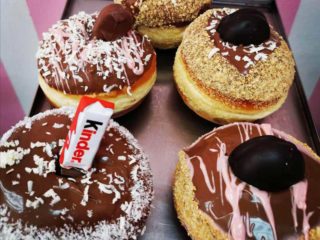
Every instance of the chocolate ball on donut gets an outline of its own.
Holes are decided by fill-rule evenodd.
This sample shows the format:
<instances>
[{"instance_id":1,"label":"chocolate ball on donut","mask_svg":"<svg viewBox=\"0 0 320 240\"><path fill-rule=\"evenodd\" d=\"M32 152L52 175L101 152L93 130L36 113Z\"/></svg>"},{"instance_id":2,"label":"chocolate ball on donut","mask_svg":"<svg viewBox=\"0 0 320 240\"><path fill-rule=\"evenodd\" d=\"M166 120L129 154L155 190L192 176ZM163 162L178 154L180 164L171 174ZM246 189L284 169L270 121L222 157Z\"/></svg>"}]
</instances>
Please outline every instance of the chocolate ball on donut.
<instances>
[{"instance_id":1,"label":"chocolate ball on donut","mask_svg":"<svg viewBox=\"0 0 320 240\"><path fill-rule=\"evenodd\" d=\"M302 155L294 144L274 136L259 136L246 141L235 148L231 153L229 157L229 164L235 175L240 179L260 189L274 192L283 190L288 188L300 181L304 180L305 172L305 167Z\"/></svg>"},{"instance_id":2,"label":"chocolate ball on donut","mask_svg":"<svg viewBox=\"0 0 320 240\"><path fill-rule=\"evenodd\" d=\"M88 14L81 12L64 20L60 20L44 34L37 53L37 61L39 72L39 79L40 87L54 107L69 106L77 106L80 99L84 95L97 98L115 103L115 117L122 115L132 110L139 105L154 85L156 78L156 54L148 38L131 29L134 21L133 17L129 11L120 5L112 4L105 7L100 13Z\"/></svg>"},{"instance_id":3,"label":"chocolate ball on donut","mask_svg":"<svg viewBox=\"0 0 320 240\"><path fill-rule=\"evenodd\" d=\"M113 41L120 37L125 36L128 31L132 29L134 22L133 14L121 5L117 4L110 4L105 7L99 14L95 23L93 30L93 36L99 39L106 41Z\"/></svg>"},{"instance_id":4,"label":"chocolate ball on donut","mask_svg":"<svg viewBox=\"0 0 320 240\"><path fill-rule=\"evenodd\" d=\"M222 40L237 45L248 45L253 44L258 45L262 43L270 38L270 28L267 21L265 17L261 12L254 9L249 9L245 8L237 11L223 18L217 28L217 32L218 31Z\"/></svg>"},{"instance_id":5,"label":"chocolate ball on donut","mask_svg":"<svg viewBox=\"0 0 320 240\"><path fill-rule=\"evenodd\" d=\"M299 240L303 239L320 240L320 196L319 191L320 173L320 158L310 147L284 132L275 129L269 124L258 124L238 122L216 128L200 137L193 143L179 152L179 160L175 172L173 190L174 204L178 217L191 239L198 240L208 239L231 240Z\"/></svg>"},{"instance_id":6,"label":"chocolate ball on donut","mask_svg":"<svg viewBox=\"0 0 320 240\"><path fill-rule=\"evenodd\" d=\"M174 66L174 78L179 93L187 106L201 117L215 123L223 124L240 121L253 121L266 117L279 109L286 100L295 75L295 63L291 52L286 42L268 23L266 18L261 12L251 9L245 9L241 10L228 8L218 9L219 8L206 11L189 25L184 34L182 42L176 54Z\"/></svg>"}]
</instances>

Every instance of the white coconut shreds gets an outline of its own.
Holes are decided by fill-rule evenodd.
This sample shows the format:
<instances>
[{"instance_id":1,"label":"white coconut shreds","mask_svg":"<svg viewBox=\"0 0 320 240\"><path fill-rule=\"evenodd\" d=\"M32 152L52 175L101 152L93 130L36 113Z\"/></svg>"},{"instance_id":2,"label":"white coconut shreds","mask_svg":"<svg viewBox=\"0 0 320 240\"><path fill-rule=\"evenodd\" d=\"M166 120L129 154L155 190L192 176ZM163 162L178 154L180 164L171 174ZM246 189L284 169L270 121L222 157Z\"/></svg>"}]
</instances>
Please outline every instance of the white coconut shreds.
<instances>
[{"instance_id":1,"label":"white coconut shreds","mask_svg":"<svg viewBox=\"0 0 320 240\"><path fill-rule=\"evenodd\" d=\"M77 229L67 224L60 228L53 230L45 229L23 223L20 220L14 223L8 223L10 216L10 208L5 204L0 205L0 239L12 240L19 239L25 239L29 240L33 239L44 240L60 239L67 240L91 239L95 240L102 239L136 239L141 233L143 225L150 212L150 207L153 196L153 187L152 176L148 158L141 149L136 140L128 130L111 119L107 129L113 128L117 130L120 134L133 148L133 152L132 156L136 159L136 164L132 169L130 178L138 180L133 182L133 186L129 189L132 199L131 204L131 208L127 208L119 218L112 222L102 221L97 222L95 226L81 226L80 222ZM44 118L51 115L66 115L72 118L74 114L74 108L64 108L49 110L29 118L25 118L4 134L0 141L0 146L4 146L14 131L21 127L25 127L27 125L32 127L33 122ZM123 208L126 206L120 206Z\"/></svg>"},{"instance_id":2,"label":"white coconut shreds","mask_svg":"<svg viewBox=\"0 0 320 240\"><path fill-rule=\"evenodd\" d=\"M94 26L98 13L90 14L84 12L80 12L67 19L61 20L52 26L49 31L43 34L43 39L38 50L36 55L38 62L39 72L42 76L53 84L54 88L64 92L68 92L72 91L73 94L79 94L79 88L84 88L84 92L92 91L90 82L90 69L93 65L96 70L96 75L100 78L102 82L112 75L116 76L118 80L130 88L130 83L126 69L130 69L135 75L140 76L144 71L145 67L150 62L151 58L145 58L145 41L149 41L147 37L143 36L141 40L138 39L137 33L133 30L128 32L127 35L113 41L106 41L95 39L91 37ZM114 85L104 84L100 90L107 93L111 91ZM70 81L74 85L78 87L70 87Z\"/></svg>"}]
</instances>

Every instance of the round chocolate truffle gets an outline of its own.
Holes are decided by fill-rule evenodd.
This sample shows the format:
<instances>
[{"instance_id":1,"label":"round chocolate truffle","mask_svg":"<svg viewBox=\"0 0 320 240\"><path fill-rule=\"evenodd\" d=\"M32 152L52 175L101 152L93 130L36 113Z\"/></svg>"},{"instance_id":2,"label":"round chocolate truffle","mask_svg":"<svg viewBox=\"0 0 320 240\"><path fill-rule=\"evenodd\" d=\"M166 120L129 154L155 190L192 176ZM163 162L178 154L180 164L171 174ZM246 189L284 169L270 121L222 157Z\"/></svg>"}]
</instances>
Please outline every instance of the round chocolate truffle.
<instances>
[{"instance_id":1,"label":"round chocolate truffle","mask_svg":"<svg viewBox=\"0 0 320 240\"><path fill-rule=\"evenodd\" d=\"M217 30L220 35L221 39L226 42L229 42L236 45L248 45L252 44L257 45L261 44L266 41L270 38L270 28L266 19L264 15L260 11L253 9L244 8L224 17L219 24Z\"/></svg>"},{"instance_id":2,"label":"round chocolate truffle","mask_svg":"<svg viewBox=\"0 0 320 240\"><path fill-rule=\"evenodd\" d=\"M230 154L229 161L230 166L236 176L243 181L260 189L273 192L283 190L288 188L300 181L304 180L305 169L304 160L301 153L294 144L274 136L260 136L246 141L235 148Z\"/></svg>"},{"instance_id":3,"label":"round chocolate truffle","mask_svg":"<svg viewBox=\"0 0 320 240\"><path fill-rule=\"evenodd\" d=\"M130 11L125 8L119 4L111 4L103 8L99 14L95 23L93 30L93 36L99 39L106 41L113 41L119 38L124 36L132 29L134 22L133 16Z\"/></svg>"}]
</instances>

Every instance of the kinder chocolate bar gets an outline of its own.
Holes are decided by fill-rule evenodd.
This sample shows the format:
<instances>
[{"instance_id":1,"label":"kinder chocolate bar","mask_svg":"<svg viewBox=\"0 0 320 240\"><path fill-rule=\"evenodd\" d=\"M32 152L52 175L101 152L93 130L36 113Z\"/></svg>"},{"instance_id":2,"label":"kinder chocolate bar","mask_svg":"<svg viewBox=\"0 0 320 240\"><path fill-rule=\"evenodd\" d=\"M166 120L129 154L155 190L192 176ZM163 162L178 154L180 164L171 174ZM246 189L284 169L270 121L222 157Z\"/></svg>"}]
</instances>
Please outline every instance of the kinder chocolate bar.
<instances>
[{"instance_id":1,"label":"kinder chocolate bar","mask_svg":"<svg viewBox=\"0 0 320 240\"><path fill-rule=\"evenodd\" d=\"M109 120L113 114L114 104L109 102L87 97L82 97L80 101L73 120L59 159L61 167L66 168L78 168L88 170L92 165L93 160L98 149Z\"/></svg>"}]
</instances>

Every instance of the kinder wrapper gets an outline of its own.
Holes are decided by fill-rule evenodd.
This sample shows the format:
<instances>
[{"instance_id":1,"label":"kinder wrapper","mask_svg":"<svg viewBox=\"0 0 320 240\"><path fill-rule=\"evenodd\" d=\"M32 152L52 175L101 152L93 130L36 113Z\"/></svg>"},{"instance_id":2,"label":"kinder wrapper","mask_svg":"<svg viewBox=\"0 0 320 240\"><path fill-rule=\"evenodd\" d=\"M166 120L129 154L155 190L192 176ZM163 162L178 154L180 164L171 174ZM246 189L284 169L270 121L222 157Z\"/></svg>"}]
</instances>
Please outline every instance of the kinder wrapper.
<instances>
[{"instance_id":1,"label":"kinder wrapper","mask_svg":"<svg viewBox=\"0 0 320 240\"><path fill-rule=\"evenodd\" d=\"M108 102L97 99L86 97L82 97L80 101L73 120L59 159L61 167L66 168L80 168L86 170L91 168L93 160L98 149L108 123L113 113L114 105L113 103Z\"/></svg>"}]
</instances>

